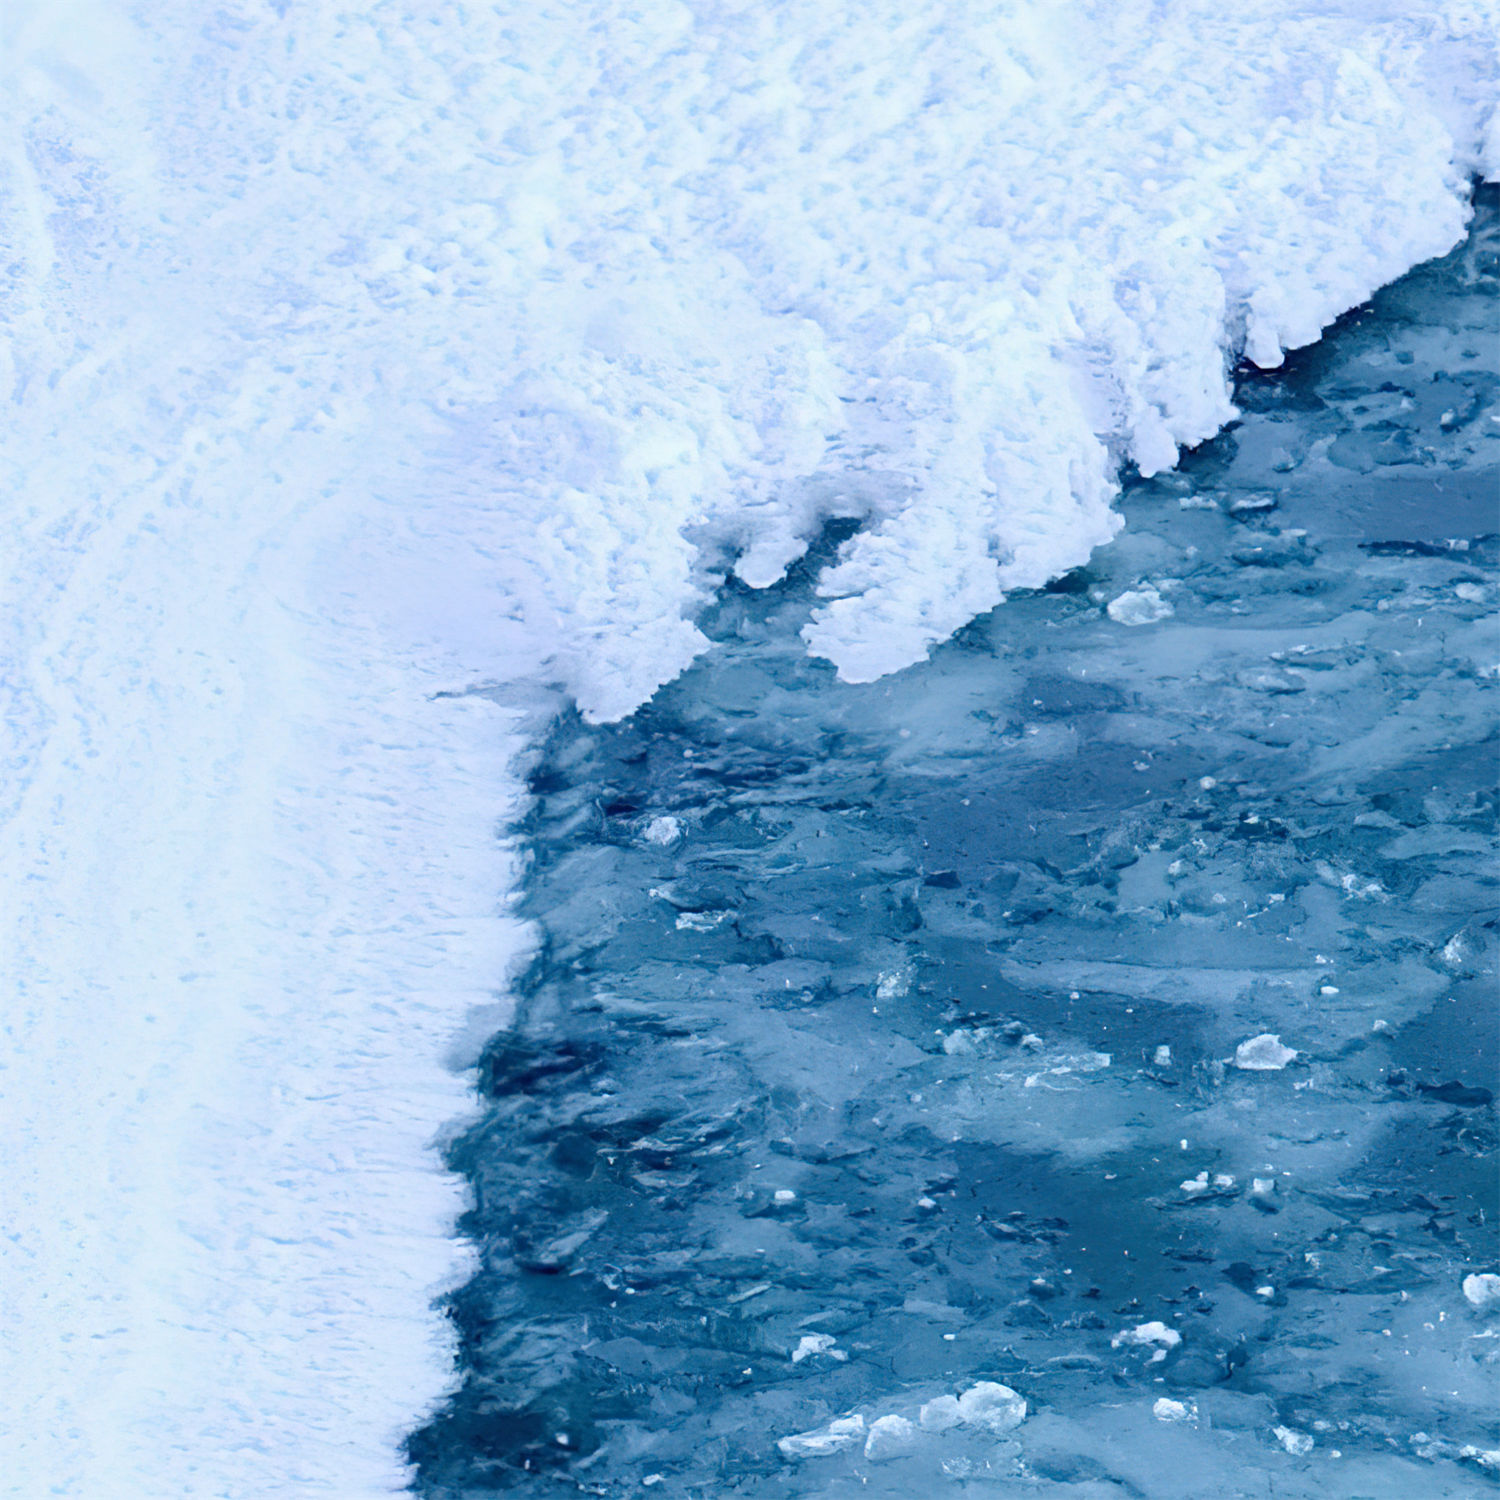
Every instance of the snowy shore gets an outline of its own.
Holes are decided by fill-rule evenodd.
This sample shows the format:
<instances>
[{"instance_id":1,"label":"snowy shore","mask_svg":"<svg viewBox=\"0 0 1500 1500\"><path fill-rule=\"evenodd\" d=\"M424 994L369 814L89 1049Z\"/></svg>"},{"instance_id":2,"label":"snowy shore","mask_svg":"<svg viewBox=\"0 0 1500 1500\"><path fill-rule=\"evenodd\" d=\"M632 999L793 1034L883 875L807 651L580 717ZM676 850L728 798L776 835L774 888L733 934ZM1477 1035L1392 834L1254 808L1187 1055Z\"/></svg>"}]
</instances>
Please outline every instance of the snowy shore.
<instances>
[{"instance_id":1,"label":"snowy shore","mask_svg":"<svg viewBox=\"0 0 1500 1500\"><path fill-rule=\"evenodd\" d=\"M520 875L498 832L519 810L526 682L561 683L593 718L627 713L705 646L691 616L734 555L747 583L772 582L828 513L872 518L832 576L808 643L856 681L907 665L1011 587L1044 581L1113 534L1117 464L1159 468L1227 420L1226 351L1271 363L1373 289L1460 237L1470 176L1500 170L1493 5L1258 4L1236 19L1209 5L1019 5L505 10L141 6L14 5L5 18L6 427L0 864L6 1425L0 1471L15 1496L373 1496L406 1482L398 1442L450 1385L450 1342L430 1299L467 1264L451 1226L463 1203L431 1145L468 1108L460 1039L474 1011L500 1025L505 981L526 937L504 905Z\"/></svg>"}]
</instances>

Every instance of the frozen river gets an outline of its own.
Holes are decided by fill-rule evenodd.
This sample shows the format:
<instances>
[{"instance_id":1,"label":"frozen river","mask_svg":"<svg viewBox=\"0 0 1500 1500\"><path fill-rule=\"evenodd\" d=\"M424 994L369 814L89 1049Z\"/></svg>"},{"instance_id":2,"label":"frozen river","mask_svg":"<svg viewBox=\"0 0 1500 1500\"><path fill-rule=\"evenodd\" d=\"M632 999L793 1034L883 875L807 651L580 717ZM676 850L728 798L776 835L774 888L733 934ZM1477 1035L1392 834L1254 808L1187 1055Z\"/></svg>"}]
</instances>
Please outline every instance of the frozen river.
<instances>
[{"instance_id":1,"label":"frozen river","mask_svg":"<svg viewBox=\"0 0 1500 1500\"><path fill-rule=\"evenodd\" d=\"M467 1379L450 1406L412 1441L424 1495L449 1497L526 1484L529 1493L686 1496L992 1495L1440 1497L1486 1492L1496 1471L1494 1290L1495 1222L1496 601L1500 219L1487 189L1469 242L1390 287L1276 372L1242 376L1239 422L1165 475L1126 486L1124 531L1083 569L984 615L915 670L852 687L803 650L811 580L839 533L767 593L727 585L706 624L716 649L623 724L558 723L534 774L525 910L544 934L513 1029L491 1042L481 1072L488 1106L452 1157L473 1184L483 1271L454 1301Z\"/></svg>"}]
</instances>

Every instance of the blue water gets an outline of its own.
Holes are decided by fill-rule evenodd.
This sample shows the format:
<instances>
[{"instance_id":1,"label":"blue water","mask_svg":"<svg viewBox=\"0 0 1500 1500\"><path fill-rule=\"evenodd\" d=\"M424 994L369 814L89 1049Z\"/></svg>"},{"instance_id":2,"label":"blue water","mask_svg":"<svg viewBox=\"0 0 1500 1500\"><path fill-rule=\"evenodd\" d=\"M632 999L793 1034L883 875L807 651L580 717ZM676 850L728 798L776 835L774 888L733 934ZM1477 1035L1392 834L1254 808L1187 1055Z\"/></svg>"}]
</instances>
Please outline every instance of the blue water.
<instances>
[{"instance_id":1,"label":"blue water","mask_svg":"<svg viewBox=\"0 0 1500 1500\"><path fill-rule=\"evenodd\" d=\"M1496 607L1500 520L1500 211L1488 190L1468 243L1388 289L1278 371L1239 379L1242 420L1167 476L1127 486L1123 536L1047 591L1013 597L917 668L866 687L840 684L797 638L837 532L779 588L759 595L726 582L707 627L717 649L623 725L557 721L534 773L525 910L545 935L512 1030L492 1040L480 1069L486 1109L451 1155L473 1184L481 1273L451 1301L462 1342L463 1389L411 1443L424 1496L474 1496L499 1490L615 1496L1466 1496L1492 1492L1500 1316L1463 1295L1465 1276L1496 1271ZM920 1424L921 1406L989 1380L1026 1400L1020 1426Z\"/></svg>"}]
</instances>

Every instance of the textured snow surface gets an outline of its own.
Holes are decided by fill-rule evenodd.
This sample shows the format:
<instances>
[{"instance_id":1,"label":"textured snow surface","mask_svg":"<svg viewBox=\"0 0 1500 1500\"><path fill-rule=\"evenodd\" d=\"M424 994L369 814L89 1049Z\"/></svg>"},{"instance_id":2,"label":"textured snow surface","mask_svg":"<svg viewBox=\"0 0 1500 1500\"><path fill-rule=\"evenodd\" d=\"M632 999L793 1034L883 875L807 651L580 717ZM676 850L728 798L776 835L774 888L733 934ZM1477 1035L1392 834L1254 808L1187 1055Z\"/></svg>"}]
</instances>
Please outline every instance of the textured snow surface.
<instances>
[{"instance_id":1,"label":"textured snow surface","mask_svg":"<svg viewBox=\"0 0 1500 1500\"><path fill-rule=\"evenodd\" d=\"M462 1267L450 1226L460 1200L427 1146L465 1097L443 1057L469 1006L487 1006L523 936L499 905L514 873L493 828L514 812L515 715L486 698L435 694L551 671L595 718L626 713L706 645L691 618L730 556L747 583L772 582L827 514L870 517L830 575L808 643L855 680L906 665L1012 586L1042 582L1113 533L1112 477L1121 458L1152 471L1226 420L1225 349L1269 363L1379 284L1459 237L1468 173L1499 168L1492 6L1170 4L362 7L20 0L4 12L5 367L3 916L7 1430L0 1470L14 1495L364 1495L402 1483L396 1440L448 1380L448 1344L428 1299Z\"/></svg>"},{"instance_id":2,"label":"textured snow surface","mask_svg":"<svg viewBox=\"0 0 1500 1500\"><path fill-rule=\"evenodd\" d=\"M690 620L724 547L748 584L773 582L826 514L868 515L871 524L826 574L807 643L856 682L905 666L1015 586L1038 586L1114 534L1113 477L1125 458L1152 474L1230 418L1225 351L1271 366L1385 281L1457 242L1495 78L1493 7L1348 4L876 4L670 7L516 18L506 65L473 81L493 93L486 149L509 184L505 203L454 241L520 298L510 383L458 399L492 447L495 486L542 563L534 609L559 642L558 667L591 718L627 713L707 644ZM400 249L406 275L453 275L415 230Z\"/></svg>"}]
</instances>

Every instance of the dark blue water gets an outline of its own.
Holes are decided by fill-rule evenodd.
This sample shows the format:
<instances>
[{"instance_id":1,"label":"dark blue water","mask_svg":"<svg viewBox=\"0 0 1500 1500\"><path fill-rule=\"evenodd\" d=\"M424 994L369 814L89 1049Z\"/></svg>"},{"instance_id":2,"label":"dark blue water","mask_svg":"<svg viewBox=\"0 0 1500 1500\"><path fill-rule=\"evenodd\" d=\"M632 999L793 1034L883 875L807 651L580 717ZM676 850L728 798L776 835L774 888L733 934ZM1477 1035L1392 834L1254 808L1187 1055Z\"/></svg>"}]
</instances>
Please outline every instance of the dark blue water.
<instances>
[{"instance_id":1,"label":"dark blue water","mask_svg":"<svg viewBox=\"0 0 1500 1500\"><path fill-rule=\"evenodd\" d=\"M558 721L534 774L525 910L545 935L512 1029L483 1058L484 1117L452 1150L476 1197L463 1229L482 1247L482 1272L451 1303L462 1340L463 1388L411 1445L425 1496L507 1491L618 1496L1460 1497L1490 1492L1499 1464L1500 1306L1478 1306L1500 1261L1496 1235L1496 566L1500 543L1500 214L1488 190L1469 243L1388 289L1279 371L1240 379L1241 421L1165 477L1128 486L1123 537L1045 592L1014 597L917 668L870 686L845 686L801 648L812 577L839 537L768 594L726 586L707 628L718 649L623 725Z\"/></svg>"}]
</instances>

